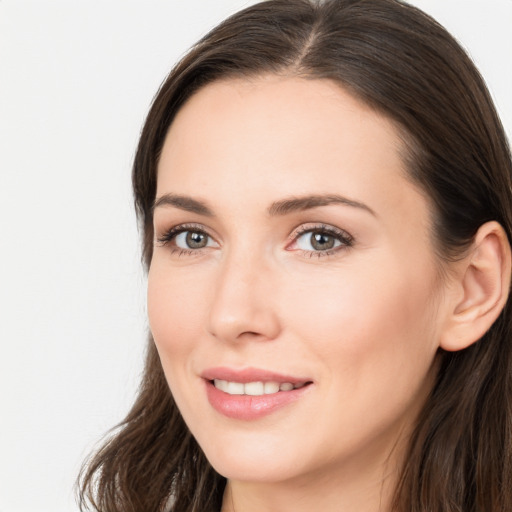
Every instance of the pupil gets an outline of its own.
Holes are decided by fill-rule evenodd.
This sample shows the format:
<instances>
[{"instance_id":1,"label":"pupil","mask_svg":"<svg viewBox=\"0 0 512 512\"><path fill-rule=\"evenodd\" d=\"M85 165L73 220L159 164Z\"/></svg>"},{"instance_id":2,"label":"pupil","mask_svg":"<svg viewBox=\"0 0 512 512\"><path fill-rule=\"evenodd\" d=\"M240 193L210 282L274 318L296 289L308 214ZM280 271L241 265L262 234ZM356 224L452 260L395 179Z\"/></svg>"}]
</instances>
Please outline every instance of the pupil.
<instances>
[{"instance_id":1,"label":"pupil","mask_svg":"<svg viewBox=\"0 0 512 512\"><path fill-rule=\"evenodd\" d=\"M202 248L206 246L206 236L202 233L192 232L188 232L186 238L186 242L189 248Z\"/></svg>"},{"instance_id":2,"label":"pupil","mask_svg":"<svg viewBox=\"0 0 512 512\"><path fill-rule=\"evenodd\" d=\"M335 240L332 236L321 233L313 233L311 237L311 243L313 247L318 250L326 250L330 249L334 247Z\"/></svg>"}]
</instances>

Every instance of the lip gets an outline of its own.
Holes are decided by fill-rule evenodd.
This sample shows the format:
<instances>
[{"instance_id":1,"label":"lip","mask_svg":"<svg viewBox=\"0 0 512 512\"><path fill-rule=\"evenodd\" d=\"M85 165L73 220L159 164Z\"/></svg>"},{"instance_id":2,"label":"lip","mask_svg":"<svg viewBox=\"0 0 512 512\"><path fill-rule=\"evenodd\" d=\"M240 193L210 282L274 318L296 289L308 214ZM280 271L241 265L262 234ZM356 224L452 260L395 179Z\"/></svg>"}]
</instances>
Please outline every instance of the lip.
<instances>
[{"instance_id":1,"label":"lip","mask_svg":"<svg viewBox=\"0 0 512 512\"><path fill-rule=\"evenodd\" d=\"M312 380L307 378L301 378L254 368L249 368L241 370L221 367L206 370L201 375L204 381L208 400L211 406L219 413L229 418L246 421L252 421L262 418L298 401L311 389ZM276 393L257 396L245 395L231 395L216 388L213 384L213 379L218 379L241 383L256 382L288 382L293 384L308 383L302 387L288 391L280 391Z\"/></svg>"},{"instance_id":2,"label":"lip","mask_svg":"<svg viewBox=\"0 0 512 512\"><path fill-rule=\"evenodd\" d=\"M259 381L264 382L288 382L293 384L297 384L307 382L312 382L312 378L292 376L256 368L235 369L227 367L216 367L205 370L200 376L204 379L211 381L215 379L218 379L242 383L255 382Z\"/></svg>"}]
</instances>

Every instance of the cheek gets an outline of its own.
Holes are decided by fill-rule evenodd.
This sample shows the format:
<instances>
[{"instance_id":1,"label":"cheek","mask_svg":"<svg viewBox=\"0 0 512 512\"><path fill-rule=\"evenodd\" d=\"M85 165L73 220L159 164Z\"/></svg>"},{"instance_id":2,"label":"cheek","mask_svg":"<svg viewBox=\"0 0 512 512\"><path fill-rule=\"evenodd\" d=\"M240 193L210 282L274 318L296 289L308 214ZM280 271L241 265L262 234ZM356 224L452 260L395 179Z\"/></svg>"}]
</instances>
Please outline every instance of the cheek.
<instances>
[{"instance_id":1,"label":"cheek","mask_svg":"<svg viewBox=\"0 0 512 512\"><path fill-rule=\"evenodd\" d=\"M362 266L358 269L348 268L324 275L318 274L307 283L303 282L302 290L291 286L286 297L282 297L280 303L285 304L283 312L294 333L293 337L303 343L305 350L312 352L331 369L333 379L337 379L339 374L357 386L365 379L369 382L377 382L380 375L384 379L397 379L396 372L403 372L416 380L427 372L436 350L435 319L429 310L435 281L429 278L430 267L423 272L409 271L402 266L388 264L381 258L379 266Z\"/></svg>"},{"instance_id":2,"label":"cheek","mask_svg":"<svg viewBox=\"0 0 512 512\"><path fill-rule=\"evenodd\" d=\"M180 272L179 268L169 269L164 261L155 258L152 263L148 277L148 293L147 300L149 325L162 365L165 376L174 398L184 418L194 418L197 414L194 407L199 389L190 386L190 377L193 373L194 363L204 332L206 304L205 297L207 292L208 280L201 278L195 272Z\"/></svg>"},{"instance_id":3,"label":"cheek","mask_svg":"<svg viewBox=\"0 0 512 512\"><path fill-rule=\"evenodd\" d=\"M152 263L148 277L148 294L147 298L149 325L162 359L165 352L172 352L173 357L187 353L198 338L197 332L204 324L204 314L206 306L206 294L209 282L192 272L169 271L165 264L157 259Z\"/></svg>"},{"instance_id":4,"label":"cheek","mask_svg":"<svg viewBox=\"0 0 512 512\"><path fill-rule=\"evenodd\" d=\"M328 454L334 450L332 438L341 434L352 450L360 450L378 432L395 432L398 424L407 425L413 422L431 387L432 366L436 351L434 327L431 314L427 308L432 290L428 285L427 273L424 280L401 272L385 272L386 278L369 268L338 273L324 279L319 275L300 291L291 289L288 297L282 297L281 302L289 305L284 312L302 358L314 362L320 373L319 391L329 406L331 421L325 424L319 437L329 440L322 449ZM325 415L325 407L320 404L314 415Z\"/></svg>"}]
</instances>

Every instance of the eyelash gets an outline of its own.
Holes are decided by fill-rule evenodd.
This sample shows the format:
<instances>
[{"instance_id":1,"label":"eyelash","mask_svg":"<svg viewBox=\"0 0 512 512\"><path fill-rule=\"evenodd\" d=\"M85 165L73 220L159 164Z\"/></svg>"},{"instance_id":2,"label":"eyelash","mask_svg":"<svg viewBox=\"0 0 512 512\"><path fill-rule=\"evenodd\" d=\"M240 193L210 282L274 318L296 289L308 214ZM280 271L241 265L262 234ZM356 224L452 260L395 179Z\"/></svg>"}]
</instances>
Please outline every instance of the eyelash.
<instances>
[{"instance_id":1,"label":"eyelash","mask_svg":"<svg viewBox=\"0 0 512 512\"><path fill-rule=\"evenodd\" d=\"M171 228L164 233L164 234L157 238L157 242L162 246L166 246L173 242L179 234L190 231L195 233L199 233L211 238L209 234L199 225L193 224L182 224ZM184 256L194 256L198 255L202 252L201 249L187 249L170 246L171 254L176 255L179 257Z\"/></svg>"},{"instance_id":2,"label":"eyelash","mask_svg":"<svg viewBox=\"0 0 512 512\"><path fill-rule=\"evenodd\" d=\"M299 238L305 234L309 233L313 234L314 233L324 234L332 237L341 243L340 245L332 249L320 251L311 251L302 249L298 249L303 256L312 258L317 257L318 258L332 256L342 250L352 247L354 243L353 237L347 232L338 228L323 224L313 226L305 226L303 225L296 230L292 235L293 242L296 243Z\"/></svg>"},{"instance_id":3,"label":"eyelash","mask_svg":"<svg viewBox=\"0 0 512 512\"><path fill-rule=\"evenodd\" d=\"M354 243L353 237L347 232L335 227L323 224L311 226L303 225L292 233L290 237L292 243L296 243L299 238L305 234L310 233L318 233L333 237L341 244L334 248L322 251L314 251L302 249L295 249L305 257L311 258L316 257L318 258L331 256L342 250L352 247ZM173 242L179 234L186 232L191 232L204 235L209 238L212 238L204 229L201 225L193 224L182 224L169 229L155 240L162 246L166 246ZM204 248L194 249L187 249L170 246L171 254L179 256L199 256Z\"/></svg>"}]
</instances>

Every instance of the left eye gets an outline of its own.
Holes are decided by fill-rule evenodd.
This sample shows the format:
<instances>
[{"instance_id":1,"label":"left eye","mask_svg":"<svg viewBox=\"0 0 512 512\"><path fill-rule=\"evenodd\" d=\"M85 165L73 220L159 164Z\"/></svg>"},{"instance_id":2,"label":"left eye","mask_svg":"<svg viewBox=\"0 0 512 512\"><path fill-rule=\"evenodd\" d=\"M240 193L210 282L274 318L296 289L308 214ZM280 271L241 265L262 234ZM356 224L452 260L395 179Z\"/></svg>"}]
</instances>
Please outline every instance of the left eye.
<instances>
[{"instance_id":1,"label":"left eye","mask_svg":"<svg viewBox=\"0 0 512 512\"><path fill-rule=\"evenodd\" d=\"M320 230L309 230L297 237L296 244L299 249L307 251L328 251L342 245L348 245L348 241L342 240L341 236Z\"/></svg>"}]
</instances>

